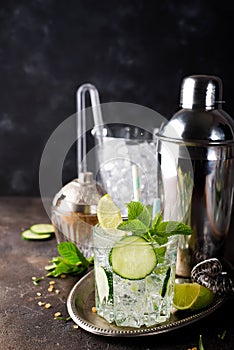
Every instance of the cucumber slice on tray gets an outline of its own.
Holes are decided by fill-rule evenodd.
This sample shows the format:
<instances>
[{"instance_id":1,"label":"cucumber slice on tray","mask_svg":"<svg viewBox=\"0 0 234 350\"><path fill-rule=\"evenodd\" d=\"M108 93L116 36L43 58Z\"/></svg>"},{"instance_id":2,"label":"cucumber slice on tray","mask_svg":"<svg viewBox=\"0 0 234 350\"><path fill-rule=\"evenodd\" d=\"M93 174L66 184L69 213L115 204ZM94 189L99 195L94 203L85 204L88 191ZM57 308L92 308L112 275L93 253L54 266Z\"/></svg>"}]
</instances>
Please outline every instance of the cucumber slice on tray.
<instances>
[{"instance_id":1,"label":"cucumber slice on tray","mask_svg":"<svg viewBox=\"0 0 234 350\"><path fill-rule=\"evenodd\" d=\"M143 238L139 236L132 235L122 238L112 249L110 255L110 262L112 266L114 272L120 276L126 279L134 280L143 279L153 271L157 264L157 258L153 246Z\"/></svg>"},{"instance_id":2,"label":"cucumber slice on tray","mask_svg":"<svg viewBox=\"0 0 234 350\"><path fill-rule=\"evenodd\" d=\"M40 235L41 234L49 234L54 233L54 228L52 224L35 224L30 227L30 231L32 231L32 232Z\"/></svg>"},{"instance_id":3,"label":"cucumber slice on tray","mask_svg":"<svg viewBox=\"0 0 234 350\"><path fill-rule=\"evenodd\" d=\"M31 226L29 227L31 228L24 230L21 234L23 239L28 240L45 240L51 238L54 234L54 228L52 224L35 224Z\"/></svg>"},{"instance_id":4,"label":"cucumber slice on tray","mask_svg":"<svg viewBox=\"0 0 234 350\"><path fill-rule=\"evenodd\" d=\"M49 239L51 237L51 233L39 234L33 232L29 229L24 231L23 230L22 235L23 239L28 240L42 240Z\"/></svg>"}]
</instances>

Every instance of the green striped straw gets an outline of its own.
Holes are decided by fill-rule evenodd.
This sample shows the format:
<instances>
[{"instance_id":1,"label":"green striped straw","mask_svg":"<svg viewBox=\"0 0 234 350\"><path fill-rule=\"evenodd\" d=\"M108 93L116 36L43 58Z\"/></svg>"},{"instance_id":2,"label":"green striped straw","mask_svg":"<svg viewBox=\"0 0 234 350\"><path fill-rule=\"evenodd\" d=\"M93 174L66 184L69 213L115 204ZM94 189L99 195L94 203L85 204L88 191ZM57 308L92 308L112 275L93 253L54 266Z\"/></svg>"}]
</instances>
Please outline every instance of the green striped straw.
<instances>
[{"instance_id":1,"label":"green striped straw","mask_svg":"<svg viewBox=\"0 0 234 350\"><path fill-rule=\"evenodd\" d=\"M139 170L139 166L136 164L132 164L132 171L133 189L133 200L136 201L140 201L141 194L140 187L140 181Z\"/></svg>"}]
</instances>

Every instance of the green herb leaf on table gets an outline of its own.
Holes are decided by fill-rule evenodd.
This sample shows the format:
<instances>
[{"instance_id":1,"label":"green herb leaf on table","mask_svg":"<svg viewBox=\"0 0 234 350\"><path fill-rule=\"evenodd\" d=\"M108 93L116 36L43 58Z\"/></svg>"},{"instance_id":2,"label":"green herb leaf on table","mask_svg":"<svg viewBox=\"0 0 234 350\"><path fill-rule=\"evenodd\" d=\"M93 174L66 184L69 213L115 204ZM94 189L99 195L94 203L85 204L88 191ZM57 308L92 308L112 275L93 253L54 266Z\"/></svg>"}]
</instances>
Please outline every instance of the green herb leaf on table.
<instances>
[{"instance_id":1,"label":"green herb leaf on table","mask_svg":"<svg viewBox=\"0 0 234 350\"><path fill-rule=\"evenodd\" d=\"M202 335L200 335L199 338L199 350L204 350L203 342L202 339Z\"/></svg>"},{"instance_id":2,"label":"green herb leaf on table","mask_svg":"<svg viewBox=\"0 0 234 350\"><path fill-rule=\"evenodd\" d=\"M66 260L67 259L69 263L73 265L82 264L87 267L88 267L88 263L86 259L74 243L70 242L61 242L58 246L58 251L62 257L63 256Z\"/></svg>"},{"instance_id":3,"label":"green herb leaf on table","mask_svg":"<svg viewBox=\"0 0 234 350\"><path fill-rule=\"evenodd\" d=\"M39 285L39 282L44 279L44 276L40 277L32 277L33 284L35 285Z\"/></svg>"},{"instance_id":4,"label":"green herb leaf on table","mask_svg":"<svg viewBox=\"0 0 234 350\"><path fill-rule=\"evenodd\" d=\"M68 274L77 275L88 270L89 267L93 265L93 257L86 259L74 243L70 242L61 242L57 247L60 256L52 258L50 262L53 264L45 266L45 269L48 271L47 276L58 277L63 274Z\"/></svg>"},{"instance_id":5,"label":"green herb leaf on table","mask_svg":"<svg viewBox=\"0 0 234 350\"><path fill-rule=\"evenodd\" d=\"M226 330L224 330L222 334L218 334L218 338L222 339L223 340L225 338L226 334Z\"/></svg>"},{"instance_id":6,"label":"green herb leaf on table","mask_svg":"<svg viewBox=\"0 0 234 350\"><path fill-rule=\"evenodd\" d=\"M70 316L66 317L58 316L53 319L58 320L60 320L66 322L72 319L71 318Z\"/></svg>"}]
</instances>

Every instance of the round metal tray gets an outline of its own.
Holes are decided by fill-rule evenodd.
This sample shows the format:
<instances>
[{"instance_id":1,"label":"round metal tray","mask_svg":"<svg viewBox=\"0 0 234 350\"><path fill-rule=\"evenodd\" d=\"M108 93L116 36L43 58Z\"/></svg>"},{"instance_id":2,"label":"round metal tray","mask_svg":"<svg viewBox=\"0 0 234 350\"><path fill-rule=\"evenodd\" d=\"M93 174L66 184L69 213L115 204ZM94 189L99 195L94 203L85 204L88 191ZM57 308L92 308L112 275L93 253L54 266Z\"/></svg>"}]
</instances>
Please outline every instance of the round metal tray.
<instances>
[{"instance_id":1,"label":"round metal tray","mask_svg":"<svg viewBox=\"0 0 234 350\"><path fill-rule=\"evenodd\" d=\"M211 305L204 309L191 313L174 310L171 314L170 319L162 324L158 324L152 327L142 327L138 328L122 327L118 327L113 323L111 324L97 314L92 312L92 308L95 304L94 277L94 271L92 270L76 283L70 292L67 301L67 306L68 312L74 322L86 331L104 336L121 337L130 337L154 335L172 331L201 319L212 313L224 303L225 299L223 298L217 298Z\"/></svg>"}]
</instances>

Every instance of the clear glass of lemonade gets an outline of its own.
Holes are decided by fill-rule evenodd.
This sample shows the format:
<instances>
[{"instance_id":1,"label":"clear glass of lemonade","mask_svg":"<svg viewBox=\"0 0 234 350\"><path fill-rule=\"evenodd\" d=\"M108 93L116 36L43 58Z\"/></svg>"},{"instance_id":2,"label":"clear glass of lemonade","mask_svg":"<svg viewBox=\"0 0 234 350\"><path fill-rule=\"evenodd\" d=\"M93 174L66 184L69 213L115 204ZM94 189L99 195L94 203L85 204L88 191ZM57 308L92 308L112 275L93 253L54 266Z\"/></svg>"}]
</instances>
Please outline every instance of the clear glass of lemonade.
<instances>
[{"instance_id":1,"label":"clear glass of lemonade","mask_svg":"<svg viewBox=\"0 0 234 350\"><path fill-rule=\"evenodd\" d=\"M149 242L142 237L128 232L116 229L104 229L98 223L93 230L94 257L95 279L95 302L98 314L109 322L115 322L116 326L133 327L150 326L164 322L169 319L172 305L175 276L175 270L177 253L178 235L171 236L166 244L159 245L155 242Z\"/></svg>"}]
</instances>

